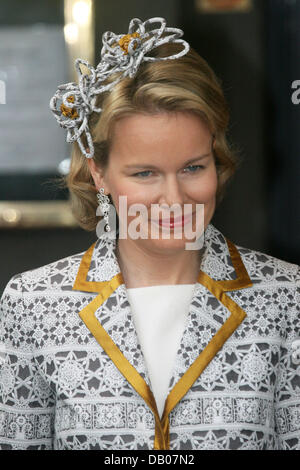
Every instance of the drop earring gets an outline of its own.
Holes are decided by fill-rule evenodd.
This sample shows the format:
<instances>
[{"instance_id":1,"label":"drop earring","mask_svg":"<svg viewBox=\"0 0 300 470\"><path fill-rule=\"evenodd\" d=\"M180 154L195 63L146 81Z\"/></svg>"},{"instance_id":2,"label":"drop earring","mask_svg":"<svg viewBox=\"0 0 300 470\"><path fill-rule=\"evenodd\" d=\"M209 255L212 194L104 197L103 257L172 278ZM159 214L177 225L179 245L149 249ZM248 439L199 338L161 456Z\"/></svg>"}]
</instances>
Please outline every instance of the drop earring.
<instances>
[{"instance_id":1,"label":"drop earring","mask_svg":"<svg viewBox=\"0 0 300 470\"><path fill-rule=\"evenodd\" d=\"M102 186L97 194L97 196L99 204L100 209L106 223L105 228L106 232L110 232L111 228L109 225L109 216L110 200L108 196L104 194L104 189Z\"/></svg>"}]
</instances>

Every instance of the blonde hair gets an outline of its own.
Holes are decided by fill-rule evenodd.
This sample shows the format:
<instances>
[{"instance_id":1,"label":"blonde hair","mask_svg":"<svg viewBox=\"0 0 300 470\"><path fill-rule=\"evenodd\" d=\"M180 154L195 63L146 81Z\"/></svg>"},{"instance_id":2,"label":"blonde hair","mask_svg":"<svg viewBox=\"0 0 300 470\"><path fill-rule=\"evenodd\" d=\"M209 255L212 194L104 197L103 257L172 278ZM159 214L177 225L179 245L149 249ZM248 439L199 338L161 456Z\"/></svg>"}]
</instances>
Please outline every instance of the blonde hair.
<instances>
[{"instance_id":1,"label":"blonde hair","mask_svg":"<svg viewBox=\"0 0 300 470\"><path fill-rule=\"evenodd\" d=\"M135 78L124 78L113 87L112 91L99 95L96 106L102 108L102 113L92 113L89 120L89 125L95 149L94 159L96 164L105 171L108 165L110 148L113 134L113 126L118 119L138 113L145 113L154 114L162 112L193 112L205 121L214 137L214 155L218 178L218 186L216 196L216 207L224 197L225 188L235 172L239 162L236 149L234 150L227 140L226 133L229 122L229 109L218 78L205 60L195 51L191 48L187 54L180 59L142 63L139 68ZM99 221L96 211L98 205L96 188L87 163L87 159L81 152L77 142L73 142L70 169L69 173L57 180L60 186L69 188L72 212L79 225L87 231L94 231ZM177 44L171 43L162 45L152 51L151 56L156 57L163 57L171 55L180 50L181 46ZM112 76L107 82L114 80L117 76ZM87 141L81 135L84 146Z\"/></svg>"}]
</instances>

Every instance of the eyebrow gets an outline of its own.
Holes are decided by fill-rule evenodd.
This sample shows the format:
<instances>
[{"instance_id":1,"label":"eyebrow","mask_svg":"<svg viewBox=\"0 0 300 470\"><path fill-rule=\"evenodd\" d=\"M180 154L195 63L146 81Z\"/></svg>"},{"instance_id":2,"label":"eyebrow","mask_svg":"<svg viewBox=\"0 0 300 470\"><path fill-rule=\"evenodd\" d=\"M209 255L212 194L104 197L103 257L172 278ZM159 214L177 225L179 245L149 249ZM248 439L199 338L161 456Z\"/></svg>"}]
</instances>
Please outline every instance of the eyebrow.
<instances>
[{"instance_id":1,"label":"eyebrow","mask_svg":"<svg viewBox=\"0 0 300 470\"><path fill-rule=\"evenodd\" d=\"M157 167L153 165L144 163L146 164L137 164L125 165L125 167L123 168L130 169L137 169L146 168L153 169L157 169ZM209 152L209 153L190 159L185 162L183 166L185 166L196 161L202 160L203 159L211 155L212 152Z\"/></svg>"}]
</instances>

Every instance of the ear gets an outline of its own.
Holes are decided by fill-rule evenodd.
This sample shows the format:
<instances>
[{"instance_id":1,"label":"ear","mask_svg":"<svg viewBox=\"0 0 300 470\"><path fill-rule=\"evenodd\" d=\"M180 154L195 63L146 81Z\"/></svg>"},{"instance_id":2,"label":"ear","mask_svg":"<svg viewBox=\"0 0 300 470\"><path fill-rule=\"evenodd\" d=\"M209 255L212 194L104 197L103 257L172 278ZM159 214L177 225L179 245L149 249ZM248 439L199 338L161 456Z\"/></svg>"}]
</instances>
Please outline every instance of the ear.
<instances>
[{"instance_id":1,"label":"ear","mask_svg":"<svg viewBox=\"0 0 300 470\"><path fill-rule=\"evenodd\" d=\"M107 193L106 188L107 190L104 180L104 173L96 164L94 158L90 158L86 160L89 167L90 172L94 181L96 189L98 190L98 192L101 187L105 187L104 188L105 193Z\"/></svg>"}]
</instances>

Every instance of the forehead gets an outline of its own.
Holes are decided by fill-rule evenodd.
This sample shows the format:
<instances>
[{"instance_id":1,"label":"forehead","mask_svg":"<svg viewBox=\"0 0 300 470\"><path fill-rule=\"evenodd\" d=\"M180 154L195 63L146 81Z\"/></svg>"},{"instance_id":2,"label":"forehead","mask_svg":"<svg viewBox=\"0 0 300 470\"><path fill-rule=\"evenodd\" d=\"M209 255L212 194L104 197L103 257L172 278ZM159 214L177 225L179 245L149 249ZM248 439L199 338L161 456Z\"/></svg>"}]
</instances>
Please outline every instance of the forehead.
<instances>
[{"instance_id":1,"label":"forehead","mask_svg":"<svg viewBox=\"0 0 300 470\"><path fill-rule=\"evenodd\" d=\"M195 152L204 152L209 150L211 145L212 136L207 124L198 116L192 113L182 112L174 113L142 114L136 114L122 118L115 123L112 138L111 155L126 156L132 156L141 158L149 156L156 158L165 157L172 154L174 159L176 155L184 157L193 157Z\"/></svg>"}]
</instances>

